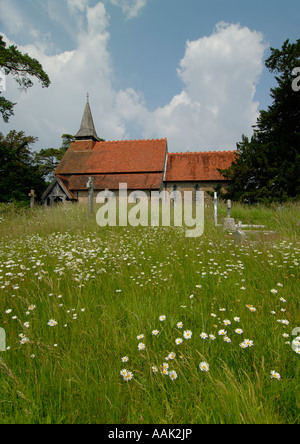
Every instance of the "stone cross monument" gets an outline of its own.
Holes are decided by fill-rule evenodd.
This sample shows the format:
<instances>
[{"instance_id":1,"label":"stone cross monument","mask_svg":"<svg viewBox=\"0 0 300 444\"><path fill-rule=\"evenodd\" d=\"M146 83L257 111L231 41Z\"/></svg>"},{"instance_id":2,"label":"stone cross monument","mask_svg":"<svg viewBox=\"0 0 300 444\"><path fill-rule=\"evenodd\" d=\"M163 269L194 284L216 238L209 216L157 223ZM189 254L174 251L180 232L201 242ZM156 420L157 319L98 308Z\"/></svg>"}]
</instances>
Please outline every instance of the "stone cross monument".
<instances>
[{"instance_id":1,"label":"stone cross monument","mask_svg":"<svg viewBox=\"0 0 300 444\"><path fill-rule=\"evenodd\" d=\"M32 189L30 193L28 195L30 198L30 208L33 209L35 204L35 199L36 197L35 190Z\"/></svg>"}]
</instances>

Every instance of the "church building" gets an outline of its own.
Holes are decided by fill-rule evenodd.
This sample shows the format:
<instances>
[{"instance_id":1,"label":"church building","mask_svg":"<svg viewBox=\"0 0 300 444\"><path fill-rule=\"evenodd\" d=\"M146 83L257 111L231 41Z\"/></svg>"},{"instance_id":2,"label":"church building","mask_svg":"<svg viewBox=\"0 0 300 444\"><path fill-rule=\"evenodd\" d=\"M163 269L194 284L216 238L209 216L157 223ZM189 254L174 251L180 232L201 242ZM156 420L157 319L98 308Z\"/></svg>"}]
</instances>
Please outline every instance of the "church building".
<instances>
[{"instance_id":1,"label":"church building","mask_svg":"<svg viewBox=\"0 0 300 444\"><path fill-rule=\"evenodd\" d=\"M137 140L107 141L100 141L96 132L90 107L89 100L87 100L80 128L75 137L75 142L71 143L65 155L55 171L55 177L42 197L43 204L50 206L56 202L88 202L88 181L91 176L94 182L95 193L106 190L118 193L120 183L126 183L128 193L137 190L143 191L150 195L151 191L176 191L190 190L195 191L214 191L214 187L219 184L225 189L228 182L221 176L217 169L227 169L235 159L235 151L183 153L169 153L167 139Z\"/></svg>"}]
</instances>

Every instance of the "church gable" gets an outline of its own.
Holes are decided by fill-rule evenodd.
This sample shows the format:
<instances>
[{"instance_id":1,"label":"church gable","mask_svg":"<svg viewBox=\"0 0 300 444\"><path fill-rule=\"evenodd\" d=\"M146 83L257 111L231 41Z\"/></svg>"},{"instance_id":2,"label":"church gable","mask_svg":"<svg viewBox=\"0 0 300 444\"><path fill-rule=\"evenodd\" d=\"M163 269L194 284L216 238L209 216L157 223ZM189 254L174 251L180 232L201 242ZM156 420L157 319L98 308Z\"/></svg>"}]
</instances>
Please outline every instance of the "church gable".
<instances>
[{"instance_id":1,"label":"church gable","mask_svg":"<svg viewBox=\"0 0 300 444\"><path fill-rule=\"evenodd\" d=\"M44 193L42 197L42 201L46 206L50 206L54 203L64 203L68 201L72 202L77 200L76 196L68 189L69 184L67 178L60 178L56 176L48 187Z\"/></svg>"}]
</instances>

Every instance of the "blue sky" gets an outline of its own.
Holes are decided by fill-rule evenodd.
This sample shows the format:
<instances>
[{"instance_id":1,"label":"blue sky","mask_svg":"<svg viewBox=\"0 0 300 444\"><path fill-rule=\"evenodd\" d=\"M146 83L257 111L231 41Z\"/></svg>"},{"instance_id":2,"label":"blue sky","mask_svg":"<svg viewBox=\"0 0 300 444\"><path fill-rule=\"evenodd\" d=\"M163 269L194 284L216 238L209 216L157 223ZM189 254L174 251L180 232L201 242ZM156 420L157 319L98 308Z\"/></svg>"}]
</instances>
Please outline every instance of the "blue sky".
<instances>
[{"instance_id":1,"label":"blue sky","mask_svg":"<svg viewBox=\"0 0 300 444\"><path fill-rule=\"evenodd\" d=\"M37 84L26 93L20 93L12 79L7 78L6 97L16 102L15 115L7 125L0 121L0 131L5 134L11 129L23 130L28 134L39 138L36 149L59 146L62 133L76 133L79 127L88 91L98 135L108 140L151 138L168 138L169 151L201 151L234 149L242 134L251 135L260 108L265 110L270 103L270 88L275 85L273 76L263 65L271 47L279 48L288 37L292 43L299 38L300 8L299 0L253 0L249 2L242 0L28 0L0 0L0 32L8 43L16 43L20 49L41 61L52 82L48 89L43 89Z\"/></svg>"}]
</instances>

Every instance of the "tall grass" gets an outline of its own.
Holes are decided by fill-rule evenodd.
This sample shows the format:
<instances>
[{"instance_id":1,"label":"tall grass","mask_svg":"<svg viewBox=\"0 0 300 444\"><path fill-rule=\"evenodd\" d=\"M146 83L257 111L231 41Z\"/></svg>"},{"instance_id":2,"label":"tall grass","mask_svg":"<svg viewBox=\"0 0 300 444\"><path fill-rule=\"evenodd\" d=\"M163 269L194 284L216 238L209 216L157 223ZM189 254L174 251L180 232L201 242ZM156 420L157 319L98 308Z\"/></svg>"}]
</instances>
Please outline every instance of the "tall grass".
<instances>
[{"instance_id":1,"label":"tall grass","mask_svg":"<svg viewBox=\"0 0 300 444\"><path fill-rule=\"evenodd\" d=\"M231 235L214 226L211 207L206 208L205 233L200 238L186 239L183 230L174 228L98 227L94 219L88 217L86 206L74 206L45 209L9 211L0 215L0 327L5 328L8 350L0 353L0 423L106 423L110 424L249 423L299 423L299 356L291 346L293 328L300 327L299 268L299 205L294 204L279 208L233 206L232 216L244 223L265 224L278 234L268 242L257 241L236 246ZM119 372L125 368L134 376L126 382ZM200 371L199 365L202 361L209 364L209 372ZM253 346L242 349L240 345L246 339L253 341ZM280 381L270 377L272 369L281 375ZM225 342L219 330L226 330L230 342ZM219 209L220 220L227 212L224 204ZM168 375L161 372L163 363L169 364ZM192 331L191 339L184 338L184 331ZM174 381L168 376L175 370L177 377ZM174 359L167 358L172 351L177 355ZM209 335L205 340L200 337L201 332ZM177 338L184 339L179 346L175 342ZM146 344L144 349L138 350L139 343ZM235 333L236 328L243 330L243 334ZM54 326L47 325L50 320L55 320Z\"/></svg>"}]
</instances>

